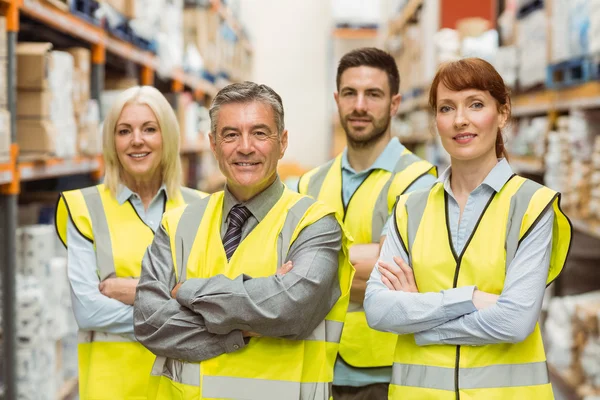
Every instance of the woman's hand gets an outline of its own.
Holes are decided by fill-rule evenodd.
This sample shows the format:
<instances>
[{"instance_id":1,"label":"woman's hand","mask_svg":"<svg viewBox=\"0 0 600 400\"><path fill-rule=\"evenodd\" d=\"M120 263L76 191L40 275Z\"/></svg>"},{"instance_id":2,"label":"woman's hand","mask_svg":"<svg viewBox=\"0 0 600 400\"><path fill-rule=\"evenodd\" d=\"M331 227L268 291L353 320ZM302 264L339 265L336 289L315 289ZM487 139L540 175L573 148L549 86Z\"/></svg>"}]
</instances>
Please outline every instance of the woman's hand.
<instances>
[{"instance_id":1,"label":"woman's hand","mask_svg":"<svg viewBox=\"0 0 600 400\"><path fill-rule=\"evenodd\" d=\"M128 305L133 305L134 303L136 289L139 279L125 278L107 278L99 284L99 289L102 294L108 297L119 301Z\"/></svg>"},{"instance_id":2,"label":"woman's hand","mask_svg":"<svg viewBox=\"0 0 600 400\"><path fill-rule=\"evenodd\" d=\"M393 257L394 263L388 263L381 261L378 262L378 269L381 274L381 281L391 290L407 292L418 293L418 289L414 277L413 271L399 256Z\"/></svg>"}]
</instances>

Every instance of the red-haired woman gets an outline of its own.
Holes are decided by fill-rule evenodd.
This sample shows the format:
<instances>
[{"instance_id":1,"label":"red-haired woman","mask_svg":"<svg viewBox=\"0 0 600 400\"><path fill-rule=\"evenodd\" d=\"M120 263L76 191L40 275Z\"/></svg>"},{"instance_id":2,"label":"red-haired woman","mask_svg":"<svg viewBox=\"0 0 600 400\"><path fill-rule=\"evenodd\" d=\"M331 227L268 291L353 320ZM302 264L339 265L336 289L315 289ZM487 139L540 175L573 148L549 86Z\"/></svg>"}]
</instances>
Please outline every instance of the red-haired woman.
<instances>
[{"instance_id":1,"label":"red-haired woman","mask_svg":"<svg viewBox=\"0 0 600 400\"><path fill-rule=\"evenodd\" d=\"M561 272L570 247L571 225L559 206L560 195L543 186L514 174L507 160L501 132L510 117L510 98L502 78L488 62L475 58L468 58L443 65L436 74L430 90L429 98L442 144L451 157L451 164L431 189L414 192L400 198L379 261L368 282L365 305L369 326L379 330L398 334L390 393L390 399L553 399L538 320L545 289Z\"/></svg>"}]
</instances>

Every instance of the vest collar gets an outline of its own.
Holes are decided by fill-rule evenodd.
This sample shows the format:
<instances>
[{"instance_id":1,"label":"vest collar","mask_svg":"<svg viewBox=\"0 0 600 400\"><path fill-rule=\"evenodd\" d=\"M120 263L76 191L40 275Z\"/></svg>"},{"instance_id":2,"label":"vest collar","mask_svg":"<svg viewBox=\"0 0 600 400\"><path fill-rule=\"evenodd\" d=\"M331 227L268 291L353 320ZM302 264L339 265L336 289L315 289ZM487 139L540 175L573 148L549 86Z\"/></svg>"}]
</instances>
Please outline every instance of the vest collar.
<instances>
[{"instance_id":1,"label":"vest collar","mask_svg":"<svg viewBox=\"0 0 600 400\"><path fill-rule=\"evenodd\" d=\"M123 204L133 196L138 194L135 193L125 185L121 184L119 187L117 194L116 199L121 206ZM168 194L166 189L166 185L163 183L160 187L158 191L152 200L153 202L163 191L168 201Z\"/></svg>"},{"instance_id":2,"label":"vest collar","mask_svg":"<svg viewBox=\"0 0 600 400\"><path fill-rule=\"evenodd\" d=\"M481 184L476 190L483 185L487 186L497 192L499 192L514 173L508 162L505 158L501 158L491 171L489 173ZM453 194L450 186L451 166L449 166L440 176L437 181L438 182L443 183L445 191L452 195Z\"/></svg>"}]
</instances>

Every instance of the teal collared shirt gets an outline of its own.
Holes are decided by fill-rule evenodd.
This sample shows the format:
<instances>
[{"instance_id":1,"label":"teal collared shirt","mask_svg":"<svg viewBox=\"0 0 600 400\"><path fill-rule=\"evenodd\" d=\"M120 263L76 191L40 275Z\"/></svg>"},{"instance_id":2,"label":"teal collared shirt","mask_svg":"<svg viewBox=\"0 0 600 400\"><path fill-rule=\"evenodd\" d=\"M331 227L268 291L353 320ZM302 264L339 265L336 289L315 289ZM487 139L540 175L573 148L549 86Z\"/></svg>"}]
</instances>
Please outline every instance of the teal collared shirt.
<instances>
[{"instance_id":1,"label":"teal collared shirt","mask_svg":"<svg viewBox=\"0 0 600 400\"><path fill-rule=\"evenodd\" d=\"M373 170L382 169L392 173L405 148L397 138L392 138L386 147L372 165L367 169L357 173L350 165L347 155L347 149L345 149L342 155L341 165L342 169L342 193L344 205L347 205L350 199L354 193ZM338 358L335 366L334 377L334 385L341 386L365 386L377 383L389 383L391 378L392 368L390 367L361 369L352 367ZM426 174L418 179L409 186L406 191L407 193L416 190L429 188L435 183L436 179L432 174ZM389 218L383 229L382 234L386 233L389 222Z\"/></svg>"}]
</instances>

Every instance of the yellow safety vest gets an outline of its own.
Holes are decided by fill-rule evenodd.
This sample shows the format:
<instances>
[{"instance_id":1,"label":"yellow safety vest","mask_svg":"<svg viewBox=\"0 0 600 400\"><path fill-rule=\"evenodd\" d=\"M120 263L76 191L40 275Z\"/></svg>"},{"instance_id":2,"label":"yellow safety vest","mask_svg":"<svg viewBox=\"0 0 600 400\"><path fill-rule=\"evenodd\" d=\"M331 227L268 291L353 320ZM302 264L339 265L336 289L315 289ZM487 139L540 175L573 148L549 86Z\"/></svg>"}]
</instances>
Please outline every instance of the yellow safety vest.
<instances>
[{"instance_id":1,"label":"yellow safety vest","mask_svg":"<svg viewBox=\"0 0 600 400\"><path fill-rule=\"evenodd\" d=\"M335 208L337 216L341 219L352 236L355 244L379 243L382 230L392 210L397 197L404 193L409 186L421 177L427 174L437 175L436 168L428 162L419 158L405 148L393 172L380 169L372 171L355 192L345 208L342 197L342 174L341 165L342 155L302 176L299 183L299 192L313 197ZM352 366L362 368L391 366L393 362L393 354L397 335L372 330L368 325L362 304L351 303L347 315L339 351L340 355L345 362Z\"/></svg>"},{"instance_id":2,"label":"yellow safety vest","mask_svg":"<svg viewBox=\"0 0 600 400\"><path fill-rule=\"evenodd\" d=\"M154 238L154 232L142 221L131 203L126 202L121 205L104 185L100 185L61 193L56 210L55 220L58 236L67 247L67 219L70 218L79 233L93 244L95 248L99 279L103 280L112 275L119 277L139 277L141 272L141 262L147 248ZM112 400L116 399L137 400L146 399L149 376L155 356L140 344L125 336L100 332L80 331L78 348L79 370L79 391L81 400ZM170 210L199 200L207 194L187 188L182 188L179 194L165 202L165 209Z\"/></svg>"},{"instance_id":3,"label":"yellow safety vest","mask_svg":"<svg viewBox=\"0 0 600 400\"><path fill-rule=\"evenodd\" d=\"M154 367L149 394L150 399L191 399L304 400L326 400L331 398L330 387L333 377L333 369L349 298L349 293L354 270L348 259L348 238L344 232L338 272L340 298L322 322L307 339L299 340L265 337L252 338L244 349L197 363L158 357ZM223 205L223 192L219 192L193 205L164 214L163 225L170 237L176 276L180 282L190 278L208 278L222 273L232 279L242 274L258 277L272 276L286 259L288 250L303 228L334 212L323 204L291 191L286 188L281 197L265 217L239 245L228 263L220 235Z\"/></svg>"},{"instance_id":4,"label":"yellow safety vest","mask_svg":"<svg viewBox=\"0 0 600 400\"><path fill-rule=\"evenodd\" d=\"M445 289L475 285L479 290L500 295L504 286L506 270L516 253L520 243L532 230L545 210L552 206L555 213L548 284L558 276L564 265L571 243L571 225L559 206L559 194L534 182L514 175L489 201L462 253L457 255L451 242L446 212L447 196L442 183L438 183L428 192L415 192L400 198L395 213L396 226L402 245L409 255L419 292L438 292ZM533 332L521 343L502 343L479 346L434 345L421 347L417 345L413 334L398 335L389 398L398 400L423 399L554 399L548 376L545 353L539 328L537 324Z\"/></svg>"}]
</instances>

